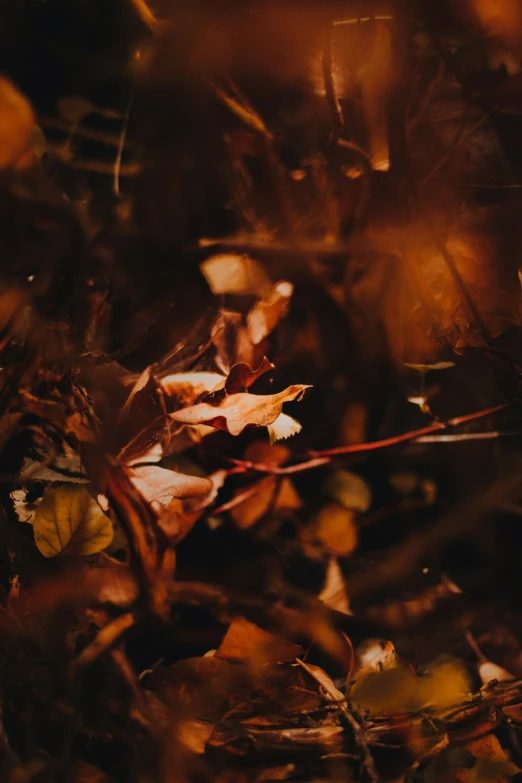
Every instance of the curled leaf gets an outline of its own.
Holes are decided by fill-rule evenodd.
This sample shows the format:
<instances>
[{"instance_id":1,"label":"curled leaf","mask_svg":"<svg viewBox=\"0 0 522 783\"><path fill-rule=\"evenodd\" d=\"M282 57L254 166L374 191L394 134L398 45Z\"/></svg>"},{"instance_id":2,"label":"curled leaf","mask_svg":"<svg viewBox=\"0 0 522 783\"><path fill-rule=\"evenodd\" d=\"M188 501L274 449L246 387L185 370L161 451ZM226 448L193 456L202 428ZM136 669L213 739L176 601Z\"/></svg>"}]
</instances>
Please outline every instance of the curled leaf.
<instances>
[{"instance_id":1,"label":"curled leaf","mask_svg":"<svg viewBox=\"0 0 522 783\"><path fill-rule=\"evenodd\" d=\"M151 502L155 501L167 506L173 498L190 498L204 496L212 490L214 483L209 479L184 474L156 466L143 466L127 470L132 482L145 499Z\"/></svg>"},{"instance_id":2,"label":"curled leaf","mask_svg":"<svg viewBox=\"0 0 522 783\"><path fill-rule=\"evenodd\" d=\"M221 386L225 380L225 376L221 374L212 372L189 372L187 373L179 373L170 375L162 379L161 386L167 395L176 396L183 404L189 404L202 394L206 392L210 392Z\"/></svg>"},{"instance_id":3,"label":"curled leaf","mask_svg":"<svg viewBox=\"0 0 522 783\"><path fill-rule=\"evenodd\" d=\"M269 294L254 305L248 314L247 319L247 327L249 335L254 345L258 345L270 334L281 319L285 316L288 311L291 297L293 292L293 286L290 282L280 281Z\"/></svg>"},{"instance_id":4,"label":"curled leaf","mask_svg":"<svg viewBox=\"0 0 522 783\"><path fill-rule=\"evenodd\" d=\"M36 545L44 557L50 558L63 553L78 555L90 555L101 551L110 545L113 537L113 528L111 522L85 488L74 485L68 485L49 490L36 509L33 519L33 526Z\"/></svg>"},{"instance_id":5,"label":"curled leaf","mask_svg":"<svg viewBox=\"0 0 522 783\"><path fill-rule=\"evenodd\" d=\"M233 394L226 397L217 405L202 403L170 414L175 421L190 425L205 424L228 431L231 435L239 435L248 425L267 426L273 423L282 412L283 403L300 398L306 389L311 387L307 385L294 385L277 394L271 395L254 395L246 393Z\"/></svg>"}]
</instances>

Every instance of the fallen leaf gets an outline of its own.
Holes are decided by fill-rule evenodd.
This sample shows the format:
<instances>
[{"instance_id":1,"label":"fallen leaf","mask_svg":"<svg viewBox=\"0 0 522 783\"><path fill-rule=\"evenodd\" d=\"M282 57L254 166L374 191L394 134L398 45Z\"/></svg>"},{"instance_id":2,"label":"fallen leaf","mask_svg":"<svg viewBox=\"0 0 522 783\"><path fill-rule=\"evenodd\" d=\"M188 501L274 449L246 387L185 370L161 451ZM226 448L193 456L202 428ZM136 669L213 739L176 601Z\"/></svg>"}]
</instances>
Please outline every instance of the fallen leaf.
<instances>
[{"instance_id":1,"label":"fallen leaf","mask_svg":"<svg viewBox=\"0 0 522 783\"><path fill-rule=\"evenodd\" d=\"M167 507L173 498L181 499L204 496L212 490L214 483L209 479L184 474L156 466L144 466L126 469L132 482L145 499L150 502L156 501Z\"/></svg>"},{"instance_id":2,"label":"fallen leaf","mask_svg":"<svg viewBox=\"0 0 522 783\"><path fill-rule=\"evenodd\" d=\"M224 638L215 654L218 658L236 661L250 662L258 666L262 666L267 663L292 662L303 653L303 649L295 644L260 628L254 624L243 618L236 618L230 625Z\"/></svg>"},{"instance_id":3,"label":"fallen leaf","mask_svg":"<svg viewBox=\"0 0 522 783\"><path fill-rule=\"evenodd\" d=\"M466 750L474 756L477 761L469 768L452 771L444 779L444 783L508 783L521 769L512 762L507 752L502 748L498 739L494 734L490 733L476 739L470 740L465 745Z\"/></svg>"},{"instance_id":4,"label":"fallen leaf","mask_svg":"<svg viewBox=\"0 0 522 783\"><path fill-rule=\"evenodd\" d=\"M336 611L346 614L351 614L344 578L341 571L337 557L332 554L329 559L324 585L318 597L326 606Z\"/></svg>"},{"instance_id":5,"label":"fallen leaf","mask_svg":"<svg viewBox=\"0 0 522 783\"><path fill-rule=\"evenodd\" d=\"M186 537L196 522L201 516L206 508L213 503L228 474L226 470L219 470L207 478L211 483L211 488L204 494L197 497L188 497L182 501L176 498L172 499L167 509L158 508L158 523L173 545L177 544Z\"/></svg>"},{"instance_id":6,"label":"fallen leaf","mask_svg":"<svg viewBox=\"0 0 522 783\"><path fill-rule=\"evenodd\" d=\"M270 290L271 283L262 266L247 255L241 255L229 253L213 255L199 266L213 294L218 296L223 294L244 295L253 294L260 297Z\"/></svg>"},{"instance_id":7,"label":"fallen leaf","mask_svg":"<svg viewBox=\"0 0 522 783\"><path fill-rule=\"evenodd\" d=\"M290 282L282 281L275 285L273 289L269 294L254 305L247 316L247 325L248 333L254 345L259 345L273 330L278 323L288 312L291 297L293 293L293 286Z\"/></svg>"},{"instance_id":8,"label":"fallen leaf","mask_svg":"<svg viewBox=\"0 0 522 783\"><path fill-rule=\"evenodd\" d=\"M442 709L463 700L471 691L471 682L469 674L464 665L459 660L443 660L432 665L426 675L418 679L419 691L419 699L422 705L437 709Z\"/></svg>"},{"instance_id":9,"label":"fallen leaf","mask_svg":"<svg viewBox=\"0 0 522 783\"><path fill-rule=\"evenodd\" d=\"M512 680L516 679L515 675L495 663L486 660L480 663L478 667L479 675L483 684L486 685L495 680L499 682Z\"/></svg>"},{"instance_id":10,"label":"fallen leaf","mask_svg":"<svg viewBox=\"0 0 522 783\"><path fill-rule=\"evenodd\" d=\"M282 405L286 402L300 398L309 385L293 385L279 393L271 395L256 395L245 393L233 394L226 397L216 406L206 403L202 403L181 410L171 414L172 418L178 422L191 425L206 424L228 431L231 435L239 435L248 425L267 426L273 423L282 412Z\"/></svg>"},{"instance_id":11,"label":"fallen leaf","mask_svg":"<svg viewBox=\"0 0 522 783\"><path fill-rule=\"evenodd\" d=\"M239 528L248 529L260 519L270 510L274 512L289 511L301 508L302 503L290 479L286 477L267 476L246 490L241 490L238 494L238 499L242 494L245 498L240 502L235 504L230 510L230 514Z\"/></svg>"},{"instance_id":12,"label":"fallen leaf","mask_svg":"<svg viewBox=\"0 0 522 783\"><path fill-rule=\"evenodd\" d=\"M196 754L201 755L205 753L207 743L212 735L215 725L215 723L194 719L179 722L176 727L176 738L189 750Z\"/></svg>"},{"instance_id":13,"label":"fallen leaf","mask_svg":"<svg viewBox=\"0 0 522 783\"><path fill-rule=\"evenodd\" d=\"M71 783L109 783L112 779L108 774L93 765L81 760L74 761L71 771Z\"/></svg>"},{"instance_id":14,"label":"fallen leaf","mask_svg":"<svg viewBox=\"0 0 522 783\"><path fill-rule=\"evenodd\" d=\"M243 316L239 313L223 309L211 330L211 339L217 351L216 362L219 369L227 375L232 367L239 362L243 362L249 366L253 365L256 357L254 347L243 321Z\"/></svg>"},{"instance_id":15,"label":"fallen leaf","mask_svg":"<svg viewBox=\"0 0 522 783\"><path fill-rule=\"evenodd\" d=\"M343 470L339 470L332 474L326 482L324 488L327 495L346 509L353 510L363 513L368 511L372 501L371 492L366 482L361 477L354 473Z\"/></svg>"},{"instance_id":16,"label":"fallen leaf","mask_svg":"<svg viewBox=\"0 0 522 783\"><path fill-rule=\"evenodd\" d=\"M39 550L45 557L50 558L63 553L78 555L90 555L101 551L110 545L113 537L112 523L85 488L74 486L62 486L47 491L35 512L33 519L35 542Z\"/></svg>"},{"instance_id":17,"label":"fallen leaf","mask_svg":"<svg viewBox=\"0 0 522 783\"><path fill-rule=\"evenodd\" d=\"M221 374L212 372L191 372L187 373L178 373L167 376L161 380L161 385L166 394L176 396L182 404L190 404L198 397L206 392L211 392L224 384L225 376Z\"/></svg>"},{"instance_id":18,"label":"fallen leaf","mask_svg":"<svg viewBox=\"0 0 522 783\"><path fill-rule=\"evenodd\" d=\"M318 513L311 524L311 531L312 539L317 541L327 550L333 554L340 555L348 555L356 549L358 541L358 533L354 522L355 518L355 512L345 508L337 503L327 503Z\"/></svg>"},{"instance_id":19,"label":"fallen leaf","mask_svg":"<svg viewBox=\"0 0 522 783\"><path fill-rule=\"evenodd\" d=\"M232 367L224 385L225 390L227 394L231 395L242 391L246 391L260 377L267 372L275 369L274 365L264 356L261 364L255 369L244 363L237 363Z\"/></svg>"},{"instance_id":20,"label":"fallen leaf","mask_svg":"<svg viewBox=\"0 0 522 783\"><path fill-rule=\"evenodd\" d=\"M280 466L290 458L290 452L288 448L281 444L270 444L263 440L257 440L249 444L244 454L244 459L252 462L275 466Z\"/></svg>"}]
</instances>

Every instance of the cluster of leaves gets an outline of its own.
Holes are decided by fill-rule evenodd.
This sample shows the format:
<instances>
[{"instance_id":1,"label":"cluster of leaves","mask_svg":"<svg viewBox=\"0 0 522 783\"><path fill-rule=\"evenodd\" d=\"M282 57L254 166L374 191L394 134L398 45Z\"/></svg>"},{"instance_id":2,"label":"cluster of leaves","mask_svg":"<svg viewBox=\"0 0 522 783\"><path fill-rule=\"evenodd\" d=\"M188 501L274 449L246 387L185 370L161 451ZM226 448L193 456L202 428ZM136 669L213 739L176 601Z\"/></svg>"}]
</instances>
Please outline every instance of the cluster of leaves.
<instances>
[{"instance_id":1,"label":"cluster of leaves","mask_svg":"<svg viewBox=\"0 0 522 783\"><path fill-rule=\"evenodd\" d=\"M505 541L495 537L502 514L516 523L522 491L517 455L499 447L501 437L519 435L520 293L517 275L517 174L510 119L519 102L522 49L517 3L472 0L438 14L421 2L376 4L361 18L338 3L223 3L221 8L152 8L143 0L122 0L108 21L82 3L57 4L61 31L71 29L85 48L35 32L50 75L63 72L58 94L5 44L6 76L0 77L0 246L0 564L0 777L11 783L155 783L334 780L413 783L505 781L522 776L521 602L518 588L520 533ZM23 33L54 16L55 4L36 3L21 13ZM473 421L504 415L507 430L473 430ZM438 458L436 444L460 441L466 450ZM475 549L494 551L473 572ZM465 442L485 439L498 449L476 450ZM342 464L368 453L378 455L364 464ZM474 190L499 196L484 204Z\"/></svg>"}]
</instances>

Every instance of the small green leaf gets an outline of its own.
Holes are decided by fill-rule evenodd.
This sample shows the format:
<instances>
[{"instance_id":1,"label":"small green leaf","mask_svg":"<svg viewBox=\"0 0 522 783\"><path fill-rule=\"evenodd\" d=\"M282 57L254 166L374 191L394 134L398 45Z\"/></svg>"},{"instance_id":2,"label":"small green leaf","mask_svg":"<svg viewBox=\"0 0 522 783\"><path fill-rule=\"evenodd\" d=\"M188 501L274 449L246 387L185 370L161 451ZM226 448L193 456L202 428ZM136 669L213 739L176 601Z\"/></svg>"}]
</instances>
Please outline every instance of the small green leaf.
<instances>
[{"instance_id":1,"label":"small green leaf","mask_svg":"<svg viewBox=\"0 0 522 783\"><path fill-rule=\"evenodd\" d=\"M33 524L36 545L43 556L49 558L65 553L77 555L90 555L102 551L111 544L113 537L113 528L111 522L85 488L74 485L56 487L47 492L34 513Z\"/></svg>"}]
</instances>

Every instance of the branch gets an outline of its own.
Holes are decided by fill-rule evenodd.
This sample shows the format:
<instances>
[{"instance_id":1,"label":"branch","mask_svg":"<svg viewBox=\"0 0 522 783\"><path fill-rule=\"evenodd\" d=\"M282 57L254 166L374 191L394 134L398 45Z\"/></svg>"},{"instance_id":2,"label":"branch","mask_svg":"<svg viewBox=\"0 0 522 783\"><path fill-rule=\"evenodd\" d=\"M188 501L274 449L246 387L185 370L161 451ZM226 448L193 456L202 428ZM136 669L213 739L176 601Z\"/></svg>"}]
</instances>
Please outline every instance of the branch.
<instances>
[{"instance_id":1,"label":"branch","mask_svg":"<svg viewBox=\"0 0 522 783\"><path fill-rule=\"evenodd\" d=\"M228 458L229 462L246 471L253 471L276 475L290 475L319 467L329 463L332 457L370 452L409 442L414 443L443 442L440 435L436 440L431 437L435 433L486 417L509 407L510 403L503 404L451 419L446 422L435 421L431 425L377 441L338 447L330 449L310 452L312 459L293 465L281 467L263 463L255 463L250 461ZM485 433L473 433L460 436L446 436L449 442L456 440L488 439L501 436L518 434L517 430L503 432Z\"/></svg>"}]
</instances>

